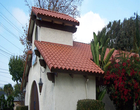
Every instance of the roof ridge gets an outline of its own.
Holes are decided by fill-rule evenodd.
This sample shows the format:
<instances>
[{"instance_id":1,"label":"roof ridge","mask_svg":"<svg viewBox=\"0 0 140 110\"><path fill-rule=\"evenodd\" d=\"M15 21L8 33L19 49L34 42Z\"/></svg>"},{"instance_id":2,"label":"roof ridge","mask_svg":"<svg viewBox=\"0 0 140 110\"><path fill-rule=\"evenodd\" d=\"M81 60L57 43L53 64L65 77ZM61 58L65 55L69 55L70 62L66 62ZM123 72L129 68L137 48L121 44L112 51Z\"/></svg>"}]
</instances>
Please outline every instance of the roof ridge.
<instances>
[{"instance_id":1,"label":"roof ridge","mask_svg":"<svg viewBox=\"0 0 140 110\"><path fill-rule=\"evenodd\" d=\"M35 40L35 42L39 42L46 43L59 45L70 46L70 47L72 46L68 45L56 43L44 41L39 41ZM90 44L82 42L74 41L72 42L75 43L87 45L91 45Z\"/></svg>"},{"instance_id":2,"label":"roof ridge","mask_svg":"<svg viewBox=\"0 0 140 110\"><path fill-rule=\"evenodd\" d=\"M39 9L40 11L40 9L44 11L47 11L59 14L71 17L73 18L73 17L67 14L62 13L55 11L47 9L35 7L31 7L34 8Z\"/></svg>"},{"instance_id":3,"label":"roof ridge","mask_svg":"<svg viewBox=\"0 0 140 110\"><path fill-rule=\"evenodd\" d=\"M62 13L55 11L50 10L42 8L34 7L32 7L32 11L33 9L36 13L36 16L38 14L42 14L43 15L52 17L64 20L72 21L73 22L78 23L77 26L78 24L79 26L79 21L71 16L67 14ZM50 15L50 13L51 13L51 14Z\"/></svg>"},{"instance_id":4,"label":"roof ridge","mask_svg":"<svg viewBox=\"0 0 140 110\"><path fill-rule=\"evenodd\" d=\"M82 44L90 45L90 42L89 44L87 43L75 41L72 42L74 42Z\"/></svg>"},{"instance_id":5,"label":"roof ridge","mask_svg":"<svg viewBox=\"0 0 140 110\"><path fill-rule=\"evenodd\" d=\"M35 40L35 42L37 42L44 43L57 45L64 46L73 47L69 45L56 43L43 41L39 41Z\"/></svg>"}]
</instances>

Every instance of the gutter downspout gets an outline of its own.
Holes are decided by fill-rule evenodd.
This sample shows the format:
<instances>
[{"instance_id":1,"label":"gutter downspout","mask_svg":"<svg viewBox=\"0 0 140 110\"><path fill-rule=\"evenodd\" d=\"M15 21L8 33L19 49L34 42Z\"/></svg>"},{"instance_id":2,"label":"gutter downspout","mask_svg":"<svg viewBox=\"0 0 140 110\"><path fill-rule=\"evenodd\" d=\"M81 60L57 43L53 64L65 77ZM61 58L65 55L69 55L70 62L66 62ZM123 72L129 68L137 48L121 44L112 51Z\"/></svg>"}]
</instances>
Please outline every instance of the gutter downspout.
<instances>
[{"instance_id":1,"label":"gutter downspout","mask_svg":"<svg viewBox=\"0 0 140 110\"><path fill-rule=\"evenodd\" d=\"M86 93L86 100L88 97L88 88L87 90L89 79L86 79L85 85Z\"/></svg>"}]
</instances>

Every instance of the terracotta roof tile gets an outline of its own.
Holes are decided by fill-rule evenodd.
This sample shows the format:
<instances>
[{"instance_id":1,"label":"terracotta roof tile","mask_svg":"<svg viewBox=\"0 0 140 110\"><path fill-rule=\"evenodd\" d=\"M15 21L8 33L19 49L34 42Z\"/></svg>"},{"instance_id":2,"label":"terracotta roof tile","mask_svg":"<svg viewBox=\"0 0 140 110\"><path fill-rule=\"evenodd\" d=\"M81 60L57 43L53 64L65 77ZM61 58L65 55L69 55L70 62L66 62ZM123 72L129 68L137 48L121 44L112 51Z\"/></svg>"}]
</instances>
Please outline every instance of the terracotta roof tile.
<instances>
[{"instance_id":1,"label":"terracotta roof tile","mask_svg":"<svg viewBox=\"0 0 140 110\"><path fill-rule=\"evenodd\" d=\"M126 54L126 58L128 54L129 56L130 57L136 54L136 53L127 52L127 51L114 50L113 54L111 55L114 57L120 53L118 52L122 52ZM110 48L107 48L105 55L105 59L110 50ZM111 56L110 61L112 58ZM138 55L138 54L137 53L137 55ZM118 63L118 60L117 61Z\"/></svg>"},{"instance_id":2,"label":"terracotta roof tile","mask_svg":"<svg viewBox=\"0 0 140 110\"><path fill-rule=\"evenodd\" d=\"M39 8L35 7L32 7L32 11L36 14L36 16L40 15L38 14L50 17L59 19L64 20L65 20L77 23L79 26L79 21L75 19L68 15L61 13L49 10Z\"/></svg>"},{"instance_id":3,"label":"terracotta roof tile","mask_svg":"<svg viewBox=\"0 0 140 110\"><path fill-rule=\"evenodd\" d=\"M61 69L70 70L86 72L97 73L103 74L105 72L100 68L91 60L92 55L91 53L90 46L91 45L82 43L74 42L73 41L73 46L69 46L65 45L52 43L41 41L35 41L35 44L37 48L41 54L49 68L51 70L52 68L57 69Z\"/></svg>"}]
</instances>

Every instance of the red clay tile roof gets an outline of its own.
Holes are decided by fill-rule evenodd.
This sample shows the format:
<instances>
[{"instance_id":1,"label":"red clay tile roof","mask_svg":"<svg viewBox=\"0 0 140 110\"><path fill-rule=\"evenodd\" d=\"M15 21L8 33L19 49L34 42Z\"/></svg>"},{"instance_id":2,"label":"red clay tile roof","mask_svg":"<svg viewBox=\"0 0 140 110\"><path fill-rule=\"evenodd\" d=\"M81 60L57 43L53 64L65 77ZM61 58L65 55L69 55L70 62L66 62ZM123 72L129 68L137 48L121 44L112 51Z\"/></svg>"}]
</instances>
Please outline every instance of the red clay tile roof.
<instances>
[{"instance_id":1,"label":"red clay tile roof","mask_svg":"<svg viewBox=\"0 0 140 110\"><path fill-rule=\"evenodd\" d=\"M91 53L90 46L91 45L82 43L74 42L73 41L73 46L69 46L65 45L52 43L41 41L35 41L35 45L41 54L44 59L50 70L53 68L54 69L58 69L69 70L83 72L98 73L102 74L105 72L100 68L91 60L92 55Z\"/></svg>"},{"instance_id":2,"label":"red clay tile roof","mask_svg":"<svg viewBox=\"0 0 140 110\"><path fill-rule=\"evenodd\" d=\"M126 54L126 58L128 54L129 56L130 57L136 54L136 53L132 53L125 51L118 50L114 50L113 54L111 55L114 57L117 55L121 52L122 54L122 52ZM105 59L110 50L108 47L106 50L105 57L104 57ZM110 61L112 58L111 56ZM137 55L138 55L139 54L137 54ZM118 63L118 60L117 61Z\"/></svg>"},{"instance_id":3,"label":"red clay tile roof","mask_svg":"<svg viewBox=\"0 0 140 110\"><path fill-rule=\"evenodd\" d=\"M35 7L32 7L32 11L34 12L36 16L40 15L38 14L50 17L59 19L64 20L65 20L77 23L79 26L79 21L78 21L70 16L65 14L60 13L53 11L48 10Z\"/></svg>"}]
</instances>

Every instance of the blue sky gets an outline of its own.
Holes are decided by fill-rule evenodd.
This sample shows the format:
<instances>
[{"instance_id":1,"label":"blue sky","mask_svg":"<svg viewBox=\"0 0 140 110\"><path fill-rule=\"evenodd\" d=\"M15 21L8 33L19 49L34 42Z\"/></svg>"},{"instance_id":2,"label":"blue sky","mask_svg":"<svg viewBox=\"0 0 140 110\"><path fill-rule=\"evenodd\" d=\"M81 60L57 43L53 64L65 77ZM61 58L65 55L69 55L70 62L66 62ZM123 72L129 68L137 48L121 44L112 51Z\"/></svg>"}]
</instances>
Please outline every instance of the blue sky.
<instances>
[{"instance_id":1,"label":"blue sky","mask_svg":"<svg viewBox=\"0 0 140 110\"><path fill-rule=\"evenodd\" d=\"M11 54L14 55L22 55L24 47L21 44L19 40L19 36L23 35L23 31L22 27L27 23L28 25L29 17L29 10L27 6L25 6L25 4L24 0L1 0L0 3L0 87L3 87L4 84L10 83L13 85L16 83L12 81L8 71L8 64ZM129 18L132 16L134 16L134 12L140 13L140 1L138 0L83 0L82 4L80 8L80 13L81 17L75 18L80 21L80 25L78 28L76 33L74 34L73 39L80 42L90 43L90 42L93 37L92 33L95 32L97 33L100 30L110 21L119 20L120 18L122 22L124 18Z\"/></svg>"},{"instance_id":2,"label":"blue sky","mask_svg":"<svg viewBox=\"0 0 140 110\"><path fill-rule=\"evenodd\" d=\"M105 18L110 21L121 19L127 18L133 15L135 11L136 12L139 12L140 8L139 9L140 3L140 1L138 0L84 0L81 8L81 13L82 15L90 11L94 12L92 13L97 13L99 14L101 18Z\"/></svg>"}]
</instances>

